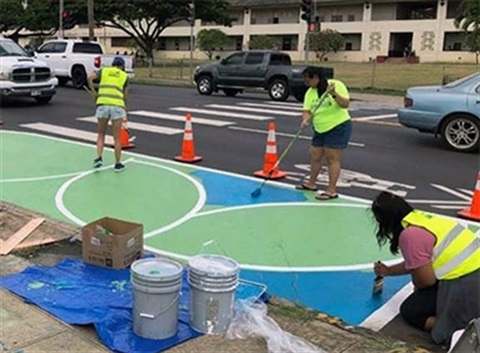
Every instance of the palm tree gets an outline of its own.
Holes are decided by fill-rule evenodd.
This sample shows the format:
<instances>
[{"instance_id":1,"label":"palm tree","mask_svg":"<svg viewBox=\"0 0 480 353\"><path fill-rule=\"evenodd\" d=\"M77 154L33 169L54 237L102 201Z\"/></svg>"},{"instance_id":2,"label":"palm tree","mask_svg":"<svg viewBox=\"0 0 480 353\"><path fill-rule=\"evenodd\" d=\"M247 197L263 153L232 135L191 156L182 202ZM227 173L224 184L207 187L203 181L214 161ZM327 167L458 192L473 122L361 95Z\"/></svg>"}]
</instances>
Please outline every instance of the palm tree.
<instances>
[{"instance_id":1,"label":"palm tree","mask_svg":"<svg viewBox=\"0 0 480 353\"><path fill-rule=\"evenodd\" d=\"M455 26L460 29L465 33L465 44L469 49L472 52L476 54L476 61L477 65L479 64L480 46L480 0L463 0L460 4L458 14L455 19Z\"/></svg>"}]
</instances>

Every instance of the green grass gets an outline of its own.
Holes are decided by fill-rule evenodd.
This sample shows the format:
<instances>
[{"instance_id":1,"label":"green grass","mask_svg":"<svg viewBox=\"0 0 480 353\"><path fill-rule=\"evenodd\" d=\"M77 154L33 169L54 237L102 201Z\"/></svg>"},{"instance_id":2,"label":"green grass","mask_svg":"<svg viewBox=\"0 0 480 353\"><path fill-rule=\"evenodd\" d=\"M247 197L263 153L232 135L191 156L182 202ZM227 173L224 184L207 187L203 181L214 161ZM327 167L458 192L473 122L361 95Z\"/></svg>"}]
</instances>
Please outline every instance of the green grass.
<instances>
[{"instance_id":1,"label":"green grass","mask_svg":"<svg viewBox=\"0 0 480 353\"><path fill-rule=\"evenodd\" d=\"M335 77L346 83L351 89L368 93L401 94L409 87L427 85L441 85L445 80L450 81L479 71L480 66L472 64L387 64L333 62L323 64L323 66L334 68ZM160 81L178 81L178 83L188 83L190 79L190 69L188 60L171 60L158 63L153 69L151 78L149 74L149 68L141 67L135 69L136 81L154 83ZM193 68L205 62L195 62ZM297 66L303 63L296 63Z\"/></svg>"}]
</instances>

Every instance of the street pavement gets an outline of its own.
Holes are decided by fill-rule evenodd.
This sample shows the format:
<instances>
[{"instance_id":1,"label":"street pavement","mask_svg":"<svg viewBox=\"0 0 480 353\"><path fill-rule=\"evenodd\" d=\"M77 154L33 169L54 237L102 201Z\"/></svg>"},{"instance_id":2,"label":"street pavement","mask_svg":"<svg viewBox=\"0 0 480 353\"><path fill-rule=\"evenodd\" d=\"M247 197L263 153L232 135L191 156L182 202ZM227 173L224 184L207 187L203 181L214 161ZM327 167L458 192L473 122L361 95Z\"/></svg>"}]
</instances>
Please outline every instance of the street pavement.
<instances>
[{"instance_id":1,"label":"street pavement","mask_svg":"<svg viewBox=\"0 0 480 353\"><path fill-rule=\"evenodd\" d=\"M298 130L302 107L297 101L277 102L270 101L266 93L247 93L234 98L225 97L222 93L207 97L200 96L194 89L138 85L132 85L129 106L129 128L135 138L135 152L170 159L179 154L182 140L185 114L192 113L197 153L203 157L202 166L248 175L262 168L269 122L275 121L279 155ZM464 154L446 150L438 139L398 125L396 113L402 102L401 97L376 96L359 94L353 94L350 110L354 124L351 143L344 156L343 169L338 191L343 194L372 200L380 190L388 190L406 197L417 208L453 216L461 209L469 205L479 165L479 156L475 154ZM39 107L31 100L3 101L1 109L1 118L4 122L3 128L50 135L94 144L96 128L94 114L94 102L87 92L66 87L60 89L51 104ZM288 172L285 182L298 185L308 172L308 151L311 133L307 128L282 162L281 169ZM320 190L325 187L327 178L324 170L318 181ZM77 163L92 164L90 160Z\"/></svg>"}]
</instances>

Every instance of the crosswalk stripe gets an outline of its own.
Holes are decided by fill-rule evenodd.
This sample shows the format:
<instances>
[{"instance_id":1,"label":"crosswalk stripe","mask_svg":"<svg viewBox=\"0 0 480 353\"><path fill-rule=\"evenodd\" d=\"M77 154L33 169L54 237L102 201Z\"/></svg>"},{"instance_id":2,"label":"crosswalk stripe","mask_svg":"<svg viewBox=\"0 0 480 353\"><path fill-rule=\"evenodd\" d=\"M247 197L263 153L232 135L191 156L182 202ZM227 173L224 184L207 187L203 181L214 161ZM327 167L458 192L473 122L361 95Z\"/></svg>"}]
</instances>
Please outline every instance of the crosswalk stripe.
<instances>
[{"instance_id":1,"label":"crosswalk stripe","mask_svg":"<svg viewBox=\"0 0 480 353\"><path fill-rule=\"evenodd\" d=\"M211 110L183 107L177 107L173 108L169 108L172 110L192 113L204 114L209 115L229 117L242 119L255 120L260 121L271 120L271 117L264 117L253 115L244 114L238 113L227 112Z\"/></svg>"},{"instance_id":2,"label":"crosswalk stripe","mask_svg":"<svg viewBox=\"0 0 480 353\"><path fill-rule=\"evenodd\" d=\"M280 110L266 109L252 108L234 105L233 106L229 105L210 104L205 107L217 109L236 110L255 113L271 114L278 115L299 116L302 114L300 111L294 112L289 112L279 109L284 109L282 108L277 108Z\"/></svg>"},{"instance_id":3,"label":"crosswalk stripe","mask_svg":"<svg viewBox=\"0 0 480 353\"><path fill-rule=\"evenodd\" d=\"M128 129L143 131L155 133L167 135L174 135L183 133L185 131L182 129L178 129L161 126L132 122L128 121ZM94 117L86 117L84 118L78 118L77 120L94 123L98 120Z\"/></svg>"},{"instance_id":4,"label":"crosswalk stripe","mask_svg":"<svg viewBox=\"0 0 480 353\"><path fill-rule=\"evenodd\" d=\"M90 132L82 130L64 127L59 126L51 124L43 123L33 123L29 124L25 124L19 125L22 127L35 130L54 134L83 140L96 142L97 138L97 133ZM105 141L106 145L113 145L114 141L112 136L107 135Z\"/></svg>"},{"instance_id":5,"label":"crosswalk stripe","mask_svg":"<svg viewBox=\"0 0 480 353\"><path fill-rule=\"evenodd\" d=\"M303 104L299 103L283 102L275 101L265 101L270 105L277 105L284 106L295 107L302 108L303 106Z\"/></svg>"},{"instance_id":6,"label":"crosswalk stripe","mask_svg":"<svg viewBox=\"0 0 480 353\"><path fill-rule=\"evenodd\" d=\"M359 117L353 118L353 120L358 121L367 121L383 119L392 118L397 117L397 114L388 114L384 115L371 116L363 117Z\"/></svg>"},{"instance_id":7,"label":"crosswalk stripe","mask_svg":"<svg viewBox=\"0 0 480 353\"><path fill-rule=\"evenodd\" d=\"M278 106L273 105L269 104L256 103L242 102L243 103L239 103L239 105L244 106L254 107L265 108L271 108L276 107L274 108L289 110L299 112L301 112L301 107L285 106L278 105Z\"/></svg>"},{"instance_id":8,"label":"crosswalk stripe","mask_svg":"<svg viewBox=\"0 0 480 353\"><path fill-rule=\"evenodd\" d=\"M128 113L132 115L141 116L159 119L169 120L174 121L185 122L185 117L181 115L168 114L149 111L140 110L138 111L132 111ZM206 119L202 118L192 117L192 121L194 124L198 124L214 126L219 127L234 125L234 123L220 120Z\"/></svg>"}]
</instances>

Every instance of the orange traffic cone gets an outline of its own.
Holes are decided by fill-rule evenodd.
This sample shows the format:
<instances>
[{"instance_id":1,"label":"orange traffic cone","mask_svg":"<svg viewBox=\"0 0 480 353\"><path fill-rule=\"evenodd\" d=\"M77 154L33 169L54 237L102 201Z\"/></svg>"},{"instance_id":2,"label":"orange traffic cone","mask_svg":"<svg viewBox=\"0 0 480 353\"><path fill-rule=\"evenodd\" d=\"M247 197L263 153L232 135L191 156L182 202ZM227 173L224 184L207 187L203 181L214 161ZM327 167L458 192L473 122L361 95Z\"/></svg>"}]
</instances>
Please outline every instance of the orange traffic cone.
<instances>
[{"instance_id":1,"label":"orange traffic cone","mask_svg":"<svg viewBox=\"0 0 480 353\"><path fill-rule=\"evenodd\" d=\"M276 144L275 129L275 122L269 123L269 128L267 142L266 151L264 159L264 166L263 170L257 171L253 174L258 177L273 179L280 179L285 177L288 173L278 170L278 160Z\"/></svg>"},{"instance_id":2,"label":"orange traffic cone","mask_svg":"<svg viewBox=\"0 0 480 353\"><path fill-rule=\"evenodd\" d=\"M195 155L195 150L193 134L193 130L191 118L191 114L186 114L186 119L184 135L182 145L182 150L181 155L174 157L175 160L188 163L194 163L202 160L204 158Z\"/></svg>"},{"instance_id":3,"label":"orange traffic cone","mask_svg":"<svg viewBox=\"0 0 480 353\"><path fill-rule=\"evenodd\" d=\"M477 178L476 186L474 192L470 208L465 209L459 212L458 213L459 216L470 219L480 221L480 173L479 171Z\"/></svg>"},{"instance_id":4,"label":"orange traffic cone","mask_svg":"<svg viewBox=\"0 0 480 353\"><path fill-rule=\"evenodd\" d=\"M127 120L125 117L122 121L122 125L120 133L121 148L124 149L134 148L136 146L131 142L132 140L130 136L127 124Z\"/></svg>"}]
</instances>

